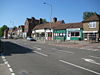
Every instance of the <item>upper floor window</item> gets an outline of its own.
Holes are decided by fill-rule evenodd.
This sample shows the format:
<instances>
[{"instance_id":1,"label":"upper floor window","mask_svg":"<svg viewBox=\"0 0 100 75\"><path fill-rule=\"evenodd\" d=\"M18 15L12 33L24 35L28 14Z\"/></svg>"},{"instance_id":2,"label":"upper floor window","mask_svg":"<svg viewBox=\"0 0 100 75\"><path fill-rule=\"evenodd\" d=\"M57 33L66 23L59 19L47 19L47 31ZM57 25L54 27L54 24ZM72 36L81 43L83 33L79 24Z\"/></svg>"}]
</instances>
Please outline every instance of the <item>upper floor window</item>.
<instances>
[{"instance_id":1,"label":"upper floor window","mask_svg":"<svg viewBox=\"0 0 100 75\"><path fill-rule=\"evenodd\" d=\"M96 28L96 22L91 22L87 25L89 25L89 28Z\"/></svg>"}]
</instances>

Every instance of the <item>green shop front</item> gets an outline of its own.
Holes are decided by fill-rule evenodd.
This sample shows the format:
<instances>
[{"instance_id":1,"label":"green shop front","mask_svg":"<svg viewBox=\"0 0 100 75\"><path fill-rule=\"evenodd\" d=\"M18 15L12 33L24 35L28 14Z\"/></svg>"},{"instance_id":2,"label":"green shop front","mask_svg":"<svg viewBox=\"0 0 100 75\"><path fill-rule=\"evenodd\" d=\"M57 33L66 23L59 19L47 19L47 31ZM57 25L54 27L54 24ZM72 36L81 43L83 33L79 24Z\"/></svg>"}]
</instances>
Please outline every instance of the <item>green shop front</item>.
<instances>
[{"instance_id":1,"label":"green shop front","mask_svg":"<svg viewBox=\"0 0 100 75\"><path fill-rule=\"evenodd\" d=\"M57 30L59 29L53 31L54 36L53 34L54 41L55 40L65 41L66 39L66 29L62 30Z\"/></svg>"},{"instance_id":2,"label":"green shop front","mask_svg":"<svg viewBox=\"0 0 100 75\"><path fill-rule=\"evenodd\" d=\"M66 38L67 36L66 40L83 40L83 29L79 28L69 28L71 29L66 29L67 33Z\"/></svg>"}]
</instances>

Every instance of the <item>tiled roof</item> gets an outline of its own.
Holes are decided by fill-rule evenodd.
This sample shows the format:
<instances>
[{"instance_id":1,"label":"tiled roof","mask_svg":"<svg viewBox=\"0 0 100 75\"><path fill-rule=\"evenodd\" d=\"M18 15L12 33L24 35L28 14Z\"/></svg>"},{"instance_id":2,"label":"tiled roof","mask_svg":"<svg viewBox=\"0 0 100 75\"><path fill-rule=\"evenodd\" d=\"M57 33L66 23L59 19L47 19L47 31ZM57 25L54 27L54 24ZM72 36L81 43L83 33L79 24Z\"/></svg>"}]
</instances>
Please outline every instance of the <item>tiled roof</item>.
<instances>
[{"instance_id":1,"label":"tiled roof","mask_svg":"<svg viewBox=\"0 0 100 75\"><path fill-rule=\"evenodd\" d=\"M94 15L90 17L84 21L82 22L91 21L96 21L100 20L100 15L94 14Z\"/></svg>"},{"instance_id":2,"label":"tiled roof","mask_svg":"<svg viewBox=\"0 0 100 75\"><path fill-rule=\"evenodd\" d=\"M52 22L51 24L50 22L48 23L37 25L33 28L35 29L43 29L50 28L54 28L59 25L63 24L63 21L58 21L54 23Z\"/></svg>"},{"instance_id":3,"label":"tiled roof","mask_svg":"<svg viewBox=\"0 0 100 75\"><path fill-rule=\"evenodd\" d=\"M82 28L83 26L81 22L77 23L69 23L56 26L54 29L62 29L75 28Z\"/></svg>"},{"instance_id":4,"label":"tiled roof","mask_svg":"<svg viewBox=\"0 0 100 75\"><path fill-rule=\"evenodd\" d=\"M64 24L60 21L55 22L57 23L52 23L51 26L51 28L56 29L61 29L74 28L82 28L82 26L83 26L81 22L77 23L70 23ZM43 24L35 26L34 30L35 29L41 29L50 28L50 23L45 23L47 24Z\"/></svg>"}]
</instances>

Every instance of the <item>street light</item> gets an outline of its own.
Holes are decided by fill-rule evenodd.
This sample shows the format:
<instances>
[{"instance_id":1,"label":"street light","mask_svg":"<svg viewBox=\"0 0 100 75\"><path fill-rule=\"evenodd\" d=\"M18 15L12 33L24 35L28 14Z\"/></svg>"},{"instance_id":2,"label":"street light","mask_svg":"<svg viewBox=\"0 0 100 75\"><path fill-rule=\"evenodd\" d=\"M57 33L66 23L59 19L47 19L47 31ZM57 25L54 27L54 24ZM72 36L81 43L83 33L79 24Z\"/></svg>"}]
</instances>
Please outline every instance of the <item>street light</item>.
<instances>
[{"instance_id":1,"label":"street light","mask_svg":"<svg viewBox=\"0 0 100 75\"><path fill-rule=\"evenodd\" d=\"M52 4L50 4L45 2L42 4L45 4L49 6L50 6L50 31L51 33L51 29L52 21ZM52 34L52 36L53 36L53 35Z\"/></svg>"},{"instance_id":2,"label":"street light","mask_svg":"<svg viewBox=\"0 0 100 75\"><path fill-rule=\"evenodd\" d=\"M45 4L49 6L50 6L50 20L52 23L52 4L49 4L45 2L42 4Z\"/></svg>"}]
</instances>

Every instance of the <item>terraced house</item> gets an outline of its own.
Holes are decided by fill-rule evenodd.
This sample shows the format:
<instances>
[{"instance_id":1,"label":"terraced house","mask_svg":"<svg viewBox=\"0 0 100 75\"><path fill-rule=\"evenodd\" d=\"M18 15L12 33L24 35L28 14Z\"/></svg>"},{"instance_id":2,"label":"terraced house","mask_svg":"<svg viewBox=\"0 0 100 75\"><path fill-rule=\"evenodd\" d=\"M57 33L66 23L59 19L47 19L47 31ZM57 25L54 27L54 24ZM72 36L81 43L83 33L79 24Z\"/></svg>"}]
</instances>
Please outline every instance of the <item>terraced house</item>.
<instances>
[{"instance_id":1,"label":"terraced house","mask_svg":"<svg viewBox=\"0 0 100 75\"><path fill-rule=\"evenodd\" d=\"M53 40L53 32L54 28L62 24L64 24L64 21L63 20L59 21L57 21L57 18L53 18L53 22L43 23L45 24L40 24L36 26L33 28L33 32L32 33L34 34L34 38L36 38L38 40Z\"/></svg>"},{"instance_id":2,"label":"terraced house","mask_svg":"<svg viewBox=\"0 0 100 75\"><path fill-rule=\"evenodd\" d=\"M52 22L47 22L43 23L43 21L40 17L40 20L35 19L34 17L30 18L27 18L25 21L25 25L21 26L19 26L16 30L10 29L7 31L9 32L5 31L5 37L9 36L8 37L8 38L14 36L12 37L16 36L14 35L26 38L27 37L31 36L37 40L58 40L62 41L71 40L83 40L91 42L91 41L98 42L99 42L100 38L100 15L96 14L94 14L94 15L85 20L81 22L75 23L67 23L65 24L64 20L58 21L56 17L53 18Z\"/></svg>"},{"instance_id":3,"label":"terraced house","mask_svg":"<svg viewBox=\"0 0 100 75\"><path fill-rule=\"evenodd\" d=\"M83 27L84 31L83 30L84 36L84 40L89 41L93 41L98 42L100 39L100 15L96 14L94 14L94 15L90 17L84 21L81 23L83 23Z\"/></svg>"},{"instance_id":4,"label":"terraced house","mask_svg":"<svg viewBox=\"0 0 100 75\"><path fill-rule=\"evenodd\" d=\"M62 41L69 40L83 40L83 32L82 23L80 22L78 23L70 23L59 25L56 27L55 26L54 33L54 40L64 40Z\"/></svg>"}]
</instances>

